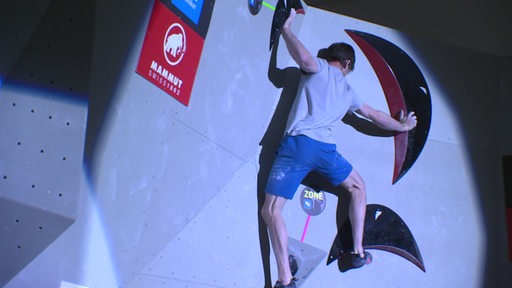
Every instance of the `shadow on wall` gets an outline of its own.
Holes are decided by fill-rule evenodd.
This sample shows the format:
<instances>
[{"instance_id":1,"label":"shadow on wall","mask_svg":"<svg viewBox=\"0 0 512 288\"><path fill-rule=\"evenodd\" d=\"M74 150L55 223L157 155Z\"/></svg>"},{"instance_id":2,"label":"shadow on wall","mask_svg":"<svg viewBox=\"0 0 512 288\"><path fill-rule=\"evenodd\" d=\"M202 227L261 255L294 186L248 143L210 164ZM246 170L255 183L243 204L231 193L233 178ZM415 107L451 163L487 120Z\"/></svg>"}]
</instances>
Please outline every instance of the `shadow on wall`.
<instances>
[{"instance_id":1,"label":"shadow on wall","mask_svg":"<svg viewBox=\"0 0 512 288\"><path fill-rule=\"evenodd\" d=\"M97 1L95 16L95 43L93 65L91 74L89 108L87 124L84 161L86 170L89 177L94 169L94 156L97 151L98 142L103 133L108 133L106 125L107 117L109 113L122 77L133 49L139 47L133 45L138 34L132 32L145 30L146 26L145 19L152 7L152 1L132 1L129 7L125 1L121 4L116 1Z\"/></svg>"},{"instance_id":2,"label":"shadow on wall","mask_svg":"<svg viewBox=\"0 0 512 288\"><path fill-rule=\"evenodd\" d=\"M498 183L501 171L499 165L499 136L496 128L499 123L498 113L486 113L482 111L499 111L497 102L499 95L499 57L444 45L433 45L430 41L417 39L413 48L424 59L436 59L428 63L428 67L447 96L446 100L450 105L460 127L467 153L467 157L470 162L473 180L475 185L482 215L482 223L485 233L482 237L486 246L483 249L485 259L482 268L482 278L481 287L502 287L511 280L512 274L504 270L500 254L505 255L508 248L502 244L501 232L505 225L504 206L501 202L503 198L503 193ZM477 73L461 73L461 71L475 71L474 67L479 67ZM496 162L488 156L495 157Z\"/></svg>"}]
</instances>

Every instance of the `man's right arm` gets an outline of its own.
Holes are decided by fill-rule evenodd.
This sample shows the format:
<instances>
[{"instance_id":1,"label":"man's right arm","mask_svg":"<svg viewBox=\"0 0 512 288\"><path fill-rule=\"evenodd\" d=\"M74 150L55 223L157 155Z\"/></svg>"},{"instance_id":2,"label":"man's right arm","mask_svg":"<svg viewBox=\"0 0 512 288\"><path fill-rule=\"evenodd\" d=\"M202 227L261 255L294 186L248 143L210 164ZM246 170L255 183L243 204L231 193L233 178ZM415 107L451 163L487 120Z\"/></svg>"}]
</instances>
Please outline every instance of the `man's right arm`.
<instances>
[{"instance_id":1,"label":"man's right arm","mask_svg":"<svg viewBox=\"0 0 512 288\"><path fill-rule=\"evenodd\" d=\"M409 112L408 116L404 116L403 110L398 121L389 115L381 111L375 109L366 104L362 104L364 105L355 112L357 112L362 115L366 118L369 119L378 126L383 129L391 131L404 132L409 131L416 127L417 123L417 118L414 112Z\"/></svg>"},{"instance_id":2,"label":"man's right arm","mask_svg":"<svg viewBox=\"0 0 512 288\"><path fill-rule=\"evenodd\" d=\"M309 73L313 73L318 71L318 65L315 59L311 54L300 41L292 32L291 27L293 20L296 15L295 9L292 9L290 15L284 24L282 30L282 35L285 42L288 50L291 56L301 69L302 70Z\"/></svg>"}]
</instances>

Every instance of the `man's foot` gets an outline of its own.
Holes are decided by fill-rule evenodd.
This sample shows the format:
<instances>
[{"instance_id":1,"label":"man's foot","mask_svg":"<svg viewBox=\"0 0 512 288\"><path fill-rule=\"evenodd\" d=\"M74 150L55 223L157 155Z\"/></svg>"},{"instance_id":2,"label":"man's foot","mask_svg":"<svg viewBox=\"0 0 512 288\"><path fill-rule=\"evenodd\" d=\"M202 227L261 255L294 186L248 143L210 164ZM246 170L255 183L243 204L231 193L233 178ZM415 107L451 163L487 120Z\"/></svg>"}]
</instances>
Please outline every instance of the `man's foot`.
<instances>
[{"instance_id":1,"label":"man's foot","mask_svg":"<svg viewBox=\"0 0 512 288\"><path fill-rule=\"evenodd\" d=\"M363 266L364 265L370 265L373 259L372 255L369 252L365 251L364 252L364 257L361 257L360 254L357 254L351 253L352 259L352 266L354 266L354 268L358 268Z\"/></svg>"},{"instance_id":2,"label":"man's foot","mask_svg":"<svg viewBox=\"0 0 512 288\"><path fill-rule=\"evenodd\" d=\"M368 252L364 250L364 257L362 257L358 254L352 253L343 253L338 259L338 265L340 272L345 272L351 269L354 269L362 267L362 266L371 264L371 263L373 259L372 255Z\"/></svg>"},{"instance_id":3,"label":"man's foot","mask_svg":"<svg viewBox=\"0 0 512 288\"><path fill-rule=\"evenodd\" d=\"M290 282L288 284L284 285L281 281L277 281L275 285L274 284L274 288L297 288L297 286L293 277Z\"/></svg>"}]
</instances>

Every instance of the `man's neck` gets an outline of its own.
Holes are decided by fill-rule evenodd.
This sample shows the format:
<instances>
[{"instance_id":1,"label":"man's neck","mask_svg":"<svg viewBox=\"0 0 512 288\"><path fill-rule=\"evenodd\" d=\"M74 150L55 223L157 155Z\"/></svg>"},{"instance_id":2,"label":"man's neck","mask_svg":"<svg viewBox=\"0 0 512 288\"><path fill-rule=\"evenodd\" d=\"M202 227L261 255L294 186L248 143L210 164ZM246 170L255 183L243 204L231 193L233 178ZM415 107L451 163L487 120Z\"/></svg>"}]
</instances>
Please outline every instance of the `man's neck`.
<instances>
[{"instance_id":1,"label":"man's neck","mask_svg":"<svg viewBox=\"0 0 512 288\"><path fill-rule=\"evenodd\" d=\"M336 60L331 60L333 61L328 61L328 64L340 70L344 76L347 76L350 71L349 71L348 67L342 67L341 63L340 62Z\"/></svg>"}]
</instances>

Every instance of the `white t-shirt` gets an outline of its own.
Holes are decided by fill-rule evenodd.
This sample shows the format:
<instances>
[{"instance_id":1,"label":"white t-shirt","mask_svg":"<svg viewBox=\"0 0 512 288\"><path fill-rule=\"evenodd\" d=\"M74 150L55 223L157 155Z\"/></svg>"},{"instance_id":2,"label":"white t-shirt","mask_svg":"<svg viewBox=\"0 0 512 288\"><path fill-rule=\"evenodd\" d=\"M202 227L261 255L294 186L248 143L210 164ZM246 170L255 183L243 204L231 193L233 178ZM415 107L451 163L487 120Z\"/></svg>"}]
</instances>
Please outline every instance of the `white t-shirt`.
<instances>
[{"instance_id":1,"label":"white t-shirt","mask_svg":"<svg viewBox=\"0 0 512 288\"><path fill-rule=\"evenodd\" d=\"M353 112L361 108L364 103L348 83L345 77L339 69L328 64L326 60L320 58L316 58L319 70L316 73L302 74L297 94L290 112L288 119L286 133L289 135L305 135L318 141L329 143L335 143L333 131L336 126L341 125L341 120L349 110Z\"/></svg>"}]
</instances>

